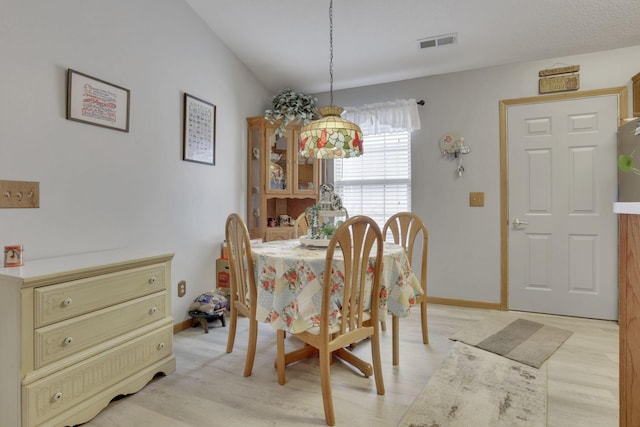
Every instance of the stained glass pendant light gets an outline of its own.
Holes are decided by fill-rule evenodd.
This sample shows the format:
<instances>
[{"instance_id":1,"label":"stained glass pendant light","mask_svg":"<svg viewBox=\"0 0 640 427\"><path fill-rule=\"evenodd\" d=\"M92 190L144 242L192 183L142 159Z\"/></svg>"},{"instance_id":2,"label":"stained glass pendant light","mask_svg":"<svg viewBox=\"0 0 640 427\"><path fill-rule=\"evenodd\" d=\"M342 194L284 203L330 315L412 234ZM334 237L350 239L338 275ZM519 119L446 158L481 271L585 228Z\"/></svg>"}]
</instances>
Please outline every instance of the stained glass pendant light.
<instances>
[{"instance_id":1,"label":"stained glass pendant light","mask_svg":"<svg viewBox=\"0 0 640 427\"><path fill-rule=\"evenodd\" d=\"M362 154L363 135L359 126L342 118L340 114L344 111L342 107L333 106L333 0L330 0L329 14L330 28L330 62L329 66L330 76L330 106L317 109L323 118L313 121L303 128L300 134L299 145L300 155L309 158L315 158L326 159L356 157Z\"/></svg>"}]
</instances>

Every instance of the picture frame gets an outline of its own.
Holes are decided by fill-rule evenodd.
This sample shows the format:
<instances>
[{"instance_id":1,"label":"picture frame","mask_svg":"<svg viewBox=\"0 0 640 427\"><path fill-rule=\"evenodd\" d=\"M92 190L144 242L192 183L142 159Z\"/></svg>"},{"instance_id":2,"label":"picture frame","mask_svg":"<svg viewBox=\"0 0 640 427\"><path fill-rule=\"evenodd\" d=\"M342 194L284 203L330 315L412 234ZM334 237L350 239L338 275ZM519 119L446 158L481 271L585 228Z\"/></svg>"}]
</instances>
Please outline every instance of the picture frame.
<instances>
[{"instance_id":1,"label":"picture frame","mask_svg":"<svg viewBox=\"0 0 640 427\"><path fill-rule=\"evenodd\" d=\"M186 93L184 95L184 119L183 150L183 160L211 165L215 165L216 122L216 105Z\"/></svg>"},{"instance_id":2,"label":"picture frame","mask_svg":"<svg viewBox=\"0 0 640 427\"><path fill-rule=\"evenodd\" d=\"M130 108L130 90L68 68L67 75L67 104L66 119L125 132L129 132Z\"/></svg>"}]
</instances>

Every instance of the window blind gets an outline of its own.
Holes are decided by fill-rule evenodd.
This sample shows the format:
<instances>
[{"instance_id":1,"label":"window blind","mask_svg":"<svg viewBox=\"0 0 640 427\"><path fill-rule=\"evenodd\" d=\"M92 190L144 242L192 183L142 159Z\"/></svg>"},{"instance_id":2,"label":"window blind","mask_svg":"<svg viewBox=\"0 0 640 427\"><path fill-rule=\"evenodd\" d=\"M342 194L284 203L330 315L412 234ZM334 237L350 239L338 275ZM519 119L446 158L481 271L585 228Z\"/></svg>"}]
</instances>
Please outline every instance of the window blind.
<instances>
[{"instance_id":1,"label":"window blind","mask_svg":"<svg viewBox=\"0 0 640 427\"><path fill-rule=\"evenodd\" d=\"M381 228L389 217L398 212L411 210L411 164L410 131L364 136L364 154L358 158L334 159L334 190L342 198L343 204L348 211L350 216L361 214L369 216L375 220Z\"/></svg>"}]
</instances>

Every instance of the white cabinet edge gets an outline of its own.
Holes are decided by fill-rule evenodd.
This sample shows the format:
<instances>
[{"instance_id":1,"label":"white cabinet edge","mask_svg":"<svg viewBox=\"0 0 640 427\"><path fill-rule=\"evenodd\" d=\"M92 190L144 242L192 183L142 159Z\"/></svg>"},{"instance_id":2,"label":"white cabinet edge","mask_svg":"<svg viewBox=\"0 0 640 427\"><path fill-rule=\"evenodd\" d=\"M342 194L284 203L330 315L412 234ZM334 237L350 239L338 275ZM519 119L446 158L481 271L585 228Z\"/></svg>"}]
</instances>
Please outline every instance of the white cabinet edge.
<instances>
[{"instance_id":1,"label":"white cabinet edge","mask_svg":"<svg viewBox=\"0 0 640 427\"><path fill-rule=\"evenodd\" d=\"M640 202L617 202L613 204L613 212L619 214L636 214L640 215Z\"/></svg>"}]
</instances>

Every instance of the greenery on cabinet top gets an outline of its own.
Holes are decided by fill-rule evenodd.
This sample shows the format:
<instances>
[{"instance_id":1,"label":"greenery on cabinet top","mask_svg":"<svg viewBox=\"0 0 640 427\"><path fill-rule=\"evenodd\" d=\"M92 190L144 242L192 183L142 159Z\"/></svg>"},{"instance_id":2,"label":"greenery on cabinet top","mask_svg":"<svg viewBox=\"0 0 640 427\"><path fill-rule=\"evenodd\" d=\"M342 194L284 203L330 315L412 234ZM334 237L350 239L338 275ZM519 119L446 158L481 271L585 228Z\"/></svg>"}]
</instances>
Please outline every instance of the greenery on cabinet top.
<instances>
[{"instance_id":1,"label":"greenery on cabinet top","mask_svg":"<svg viewBox=\"0 0 640 427\"><path fill-rule=\"evenodd\" d=\"M280 124L275 131L276 137L281 137L284 133L287 125L291 122L295 120L300 124L304 126L320 117L316 104L317 98L296 91L290 88L285 88L272 98L272 108L265 110L265 117L271 124L281 120Z\"/></svg>"}]
</instances>

